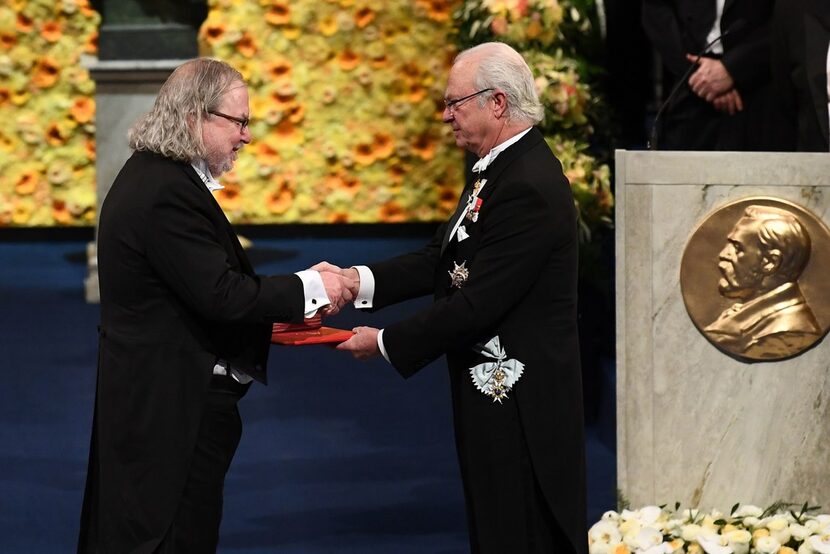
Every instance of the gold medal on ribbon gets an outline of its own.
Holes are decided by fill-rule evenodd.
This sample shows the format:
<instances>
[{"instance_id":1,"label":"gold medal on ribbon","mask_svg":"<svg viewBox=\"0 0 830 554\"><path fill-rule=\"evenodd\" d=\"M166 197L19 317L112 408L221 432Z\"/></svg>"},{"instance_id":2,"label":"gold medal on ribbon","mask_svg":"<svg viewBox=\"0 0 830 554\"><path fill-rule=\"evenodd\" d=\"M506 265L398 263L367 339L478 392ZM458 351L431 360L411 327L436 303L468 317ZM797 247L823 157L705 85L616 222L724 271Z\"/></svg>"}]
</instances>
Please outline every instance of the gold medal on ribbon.
<instances>
[{"instance_id":1,"label":"gold medal on ribbon","mask_svg":"<svg viewBox=\"0 0 830 554\"><path fill-rule=\"evenodd\" d=\"M453 270L448 272L451 279L451 286L456 288L460 288L463 284L469 277L469 270L465 267L466 261L459 265L457 263L453 262L454 267Z\"/></svg>"}]
</instances>

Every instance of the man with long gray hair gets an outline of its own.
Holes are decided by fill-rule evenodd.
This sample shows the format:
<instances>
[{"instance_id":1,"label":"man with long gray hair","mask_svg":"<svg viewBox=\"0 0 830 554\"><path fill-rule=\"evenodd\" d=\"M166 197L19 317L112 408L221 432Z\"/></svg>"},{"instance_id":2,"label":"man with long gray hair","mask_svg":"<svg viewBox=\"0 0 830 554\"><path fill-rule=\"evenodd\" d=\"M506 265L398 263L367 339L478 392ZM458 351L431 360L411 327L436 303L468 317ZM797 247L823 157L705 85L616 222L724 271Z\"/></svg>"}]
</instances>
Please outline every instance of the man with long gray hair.
<instances>
[{"instance_id":1,"label":"man with long gray hair","mask_svg":"<svg viewBox=\"0 0 830 554\"><path fill-rule=\"evenodd\" d=\"M333 314L349 300L354 283L342 275L311 270L280 276L256 276L233 230L211 192L222 187L214 178L232 168L238 151L250 142L248 93L241 74L223 62L204 58L188 61L176 69L161 88L152 110L135 123L128 136L133 153L117 176L105 200L99 218L98 253L101 307L97 388L90 455L78 550L84 553L214 552L218 542L224 479L242 433L237 403L254 380L264 383L272 322L299 322L322 308Z\"/></svg>"},{"instance_id":2,"label":"man with long gray hair","mask_svg":"<svg viewBox=\"0 0 830 554\"><path fill-rule=\"evenodd\" d=\"M379 263L344 269L323 262L314 267L332 270L359 281L357 306L377 309L433 291L434 303L414 316L382 329L357 327L355 336L337 347L361 358L382 354L402 376L408 377L445 353L450 371L456 441L465 495L472 553L585 554L587 545L582 396L576 314L577 246L576 214L569 184L541 132L533 126L544 117L531 71L518 53L503 43L487 43L461 53L451 69L446 89L443 120L452 127L457 145L478 156L455 214L422 250Z\"/></svg>"}]
</instances>

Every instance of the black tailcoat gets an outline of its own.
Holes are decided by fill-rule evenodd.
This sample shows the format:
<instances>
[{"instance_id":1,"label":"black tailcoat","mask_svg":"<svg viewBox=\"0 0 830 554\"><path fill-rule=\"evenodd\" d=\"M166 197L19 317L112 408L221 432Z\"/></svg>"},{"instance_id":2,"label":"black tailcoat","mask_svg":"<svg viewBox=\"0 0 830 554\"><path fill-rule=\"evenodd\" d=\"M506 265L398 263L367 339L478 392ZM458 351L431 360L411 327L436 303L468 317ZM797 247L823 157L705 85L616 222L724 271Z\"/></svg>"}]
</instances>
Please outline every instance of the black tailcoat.
<instances>
[{"instance_id":1,"label":"black tailcoat","mask_svg":"<svg viewBox=\"0 0 830 554\"><path fill-rule=\"evenodd\" d=\"M152 553L171 523L184 487L208 386L216 361L220 358L264 382L272 321L300 321L303 316L303 286L298 276L257 277L222 210L192 167L151 153L136 152L125 164L104 201L99 220L98 251L101 310L97 390L88 474L81 524L79 552Z\"/></svg>"},{"instance_id":2,"label":"black tailcoat","mask_svg":"<svg viewBox=\"0 0 830 554\"><path fill-rule=\"evenodd\" d=\"M781 150L830 152L830 125L828 121L827 56L830 43L830 3L825 0L779 0L776 5L773 45L773 68L775 80L777 105L780 111L777 126L780 130Z\"/></svg>"},{"instance_id":3,"label":"black tailcoat","mask_svg":"<svg viewBox=\"0 0 830 554\"><path fill-rule=\"evenodd\" d=\"M661 148L672 150L768 150L773 148L774 137L768 123L771 106L772 79L770 69L770 49L773 0L725 0L720 23L721 33L727 33L722 40L723 53L721 61L731 76L744 104L744 110L734 115L725 114L718 111L684 84L664 115L660 144ZM716 19L716 0L643 0L642 19L644 30L659 54L662 62L675 80L682 76L692 63L685 58L686 54L696 55L707 45L707 37Z\"/></svg>"},{"instance_id":4,"label":"black tailcoat","mask_svg":"<svg viewBox=\"0 0 830 554\"><path fill-rule=\"evenodd\" d=\"M456 440L474 552L519 552L523 537L505 537L502 523L526 516L508 512L521 503L520 450L527 448L534 476L553 515L578 553L587 551L582 396L576 316L578 247L576 213L570 188L559 163L536 128L500 154L482 176L488 180L479 196L482 201L477 222L464 222L469 239L444 241L451 221L439 228L431 243L422 250L369 266L376 278L375 308L433 292L434 303L410 318L386 327L382 339L393 366L406 378L445 353L450 371ZM507 357L524 363L524 373L501 405L474 388L469 368L486 360L471 348L498 335ZM470 276L459 288L451 286L450 271L463 263Z\"/></svg>"}]
</instances>

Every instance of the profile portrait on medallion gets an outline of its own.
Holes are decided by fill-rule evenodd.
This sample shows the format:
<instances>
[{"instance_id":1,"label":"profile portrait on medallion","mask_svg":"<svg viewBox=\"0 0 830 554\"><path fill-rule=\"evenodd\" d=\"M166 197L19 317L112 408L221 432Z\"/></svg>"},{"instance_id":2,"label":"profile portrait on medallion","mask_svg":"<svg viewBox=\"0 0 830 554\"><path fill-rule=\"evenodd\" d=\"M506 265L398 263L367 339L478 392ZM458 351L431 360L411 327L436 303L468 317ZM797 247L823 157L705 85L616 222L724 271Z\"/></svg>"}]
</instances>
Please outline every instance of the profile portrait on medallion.
<instances>
[{"instance_id":1,"label":"profile portrait on medallion","mask_svg":"<svg viewBox=\"0 0 830 554\"><path fill-rule=\"evenodd\" d=\"M830 327L827 297L829 292L825 277L830 259L830 232L818 218L805 209L783 200L757 196L729 204L709 215L691 237L681 262L681 288L687 310L694 323L707 339L724 352L744 361L779 360L798 355L818 342Z\"/></svg>"}]
</instances>

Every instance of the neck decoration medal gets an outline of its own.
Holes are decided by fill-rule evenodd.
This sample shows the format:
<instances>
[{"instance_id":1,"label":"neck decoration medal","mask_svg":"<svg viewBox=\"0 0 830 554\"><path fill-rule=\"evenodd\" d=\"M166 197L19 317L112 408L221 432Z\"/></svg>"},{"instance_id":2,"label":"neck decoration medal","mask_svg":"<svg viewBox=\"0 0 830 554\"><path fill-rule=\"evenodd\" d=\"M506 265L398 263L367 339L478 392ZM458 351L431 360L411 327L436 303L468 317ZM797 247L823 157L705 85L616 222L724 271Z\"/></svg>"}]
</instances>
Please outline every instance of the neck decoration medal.
<instances>
[{"instance_id":1,"label":"neck decoration medal","mask_svg":"<svg viewBox=\"0 0 830 554\"><path fill-rule=\"evenodd\" d=\"M460 288L463 284L469 277L469 270L465 267L466 261L459 265L455 262L453 262L454 267L453 270L448 272L451 279L451 286L455 288Z\"/></svg>"}]
</instances>

